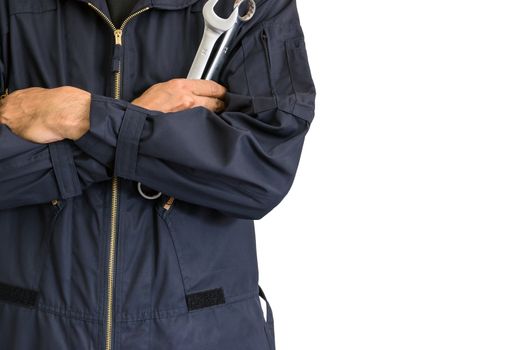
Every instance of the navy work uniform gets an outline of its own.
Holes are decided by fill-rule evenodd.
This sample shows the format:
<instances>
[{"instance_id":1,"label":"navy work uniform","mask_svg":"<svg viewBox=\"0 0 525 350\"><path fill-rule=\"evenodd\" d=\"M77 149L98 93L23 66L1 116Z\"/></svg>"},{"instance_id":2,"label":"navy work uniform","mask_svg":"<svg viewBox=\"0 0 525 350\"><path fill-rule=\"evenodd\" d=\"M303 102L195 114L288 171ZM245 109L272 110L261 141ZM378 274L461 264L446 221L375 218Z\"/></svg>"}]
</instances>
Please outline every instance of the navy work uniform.
<instances>
[{"instance_id":1,"label":"navy work uniform","mask_svg":"<svg viewBox=\"0 0 525 350\"><path fill-rule=\"evenodd\" d=\"M215 113L201 107L170 113L147 110L128 103L156 83L187 76L203 32L202 0L137 0L123 20L113 23L106 0L0 0L0 92L6 93L30 87L74 86L91 92L90 130L79 139L42 144L25 141L0 124L0 348L11 350L169 350L262 350L275 349L272 314L265 318L259 296L254 220L260 219L280 203L292 186L305 138L314 116L315 92L295 0L259 0L254 18L242 26L217 82L228 88L224 112ZM146 200L136 191L138 182L164 194L155 200ZM220 1L218 6L225 12L232 2Z\"/></svg>"}]
</instances>

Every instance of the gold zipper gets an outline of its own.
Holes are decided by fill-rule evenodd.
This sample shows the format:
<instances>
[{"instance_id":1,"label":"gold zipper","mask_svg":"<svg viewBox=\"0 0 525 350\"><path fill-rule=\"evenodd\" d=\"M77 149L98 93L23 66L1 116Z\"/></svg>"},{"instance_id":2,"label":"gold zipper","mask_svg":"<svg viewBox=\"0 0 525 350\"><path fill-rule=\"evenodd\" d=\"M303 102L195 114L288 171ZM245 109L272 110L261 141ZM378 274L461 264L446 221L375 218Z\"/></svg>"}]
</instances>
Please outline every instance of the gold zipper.
<instances>
[{"instance_id":1,"label":"gold zipper","mask_svg":"<svg viewBox=\"0 0 525 350\"><path fill-rule=\"evenodd\" d=\"M118 195L119 184L118 177L114 176L112 180L111 222L110 237L110 244L108 261L107 282L106 330L105 349L112 350L113 316L114 292L115 287L114 283L117 234ZM109 25L113 31L116 45L122 46L122 38L124 28L129 21L136 16L150 9L150 7L145 7L130 15L124 20L120 28L117 28L107 16L93 4L88 2L88 5L94 9ZM119 59L117 70L114 77L114 99L120 99L121 64Z\"/></svg>"}]
</instances>

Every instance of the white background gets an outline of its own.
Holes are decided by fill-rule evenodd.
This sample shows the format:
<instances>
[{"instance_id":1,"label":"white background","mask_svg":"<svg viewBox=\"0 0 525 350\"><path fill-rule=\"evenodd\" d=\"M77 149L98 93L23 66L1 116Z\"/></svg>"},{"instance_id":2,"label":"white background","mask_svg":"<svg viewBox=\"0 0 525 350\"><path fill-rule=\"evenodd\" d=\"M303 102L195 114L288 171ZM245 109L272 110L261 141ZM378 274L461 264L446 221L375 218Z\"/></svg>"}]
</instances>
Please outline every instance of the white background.
<instances>
[{"instance_id":1,"label":"white background","mask_svg":"<svg viewBox=\"0 0 525 350\"><path fill-rule=\"evenodd\" d=\"M503 350L525 349L525 5L524 1L470 1L466 0L416 1L327 1L297 0L318 95L316 115L306 140L297 176L289 194L271 213L256 223L259 253L260 279L274 309L278 350L328 349Z\"/></svg>"}]
</instances>

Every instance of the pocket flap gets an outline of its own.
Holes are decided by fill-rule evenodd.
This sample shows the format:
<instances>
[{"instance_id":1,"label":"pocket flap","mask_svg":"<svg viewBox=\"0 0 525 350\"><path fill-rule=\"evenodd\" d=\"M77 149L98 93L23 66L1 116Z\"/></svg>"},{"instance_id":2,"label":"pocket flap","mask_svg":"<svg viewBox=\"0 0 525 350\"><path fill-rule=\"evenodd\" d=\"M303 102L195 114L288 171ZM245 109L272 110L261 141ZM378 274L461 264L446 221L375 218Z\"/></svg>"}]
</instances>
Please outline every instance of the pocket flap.
<instances>
[{"instance_id":1,"label":"pocket flap","mask_svg":"<svg viewBox=\"0 0 525 350\"><path fill-rule=\"evenodd\" d=\"M14 1L9 1L9 14L30 13L35 13L48 11L53 10L57 8L56 0L18 0Z\"/></svg>"}]
</instances>

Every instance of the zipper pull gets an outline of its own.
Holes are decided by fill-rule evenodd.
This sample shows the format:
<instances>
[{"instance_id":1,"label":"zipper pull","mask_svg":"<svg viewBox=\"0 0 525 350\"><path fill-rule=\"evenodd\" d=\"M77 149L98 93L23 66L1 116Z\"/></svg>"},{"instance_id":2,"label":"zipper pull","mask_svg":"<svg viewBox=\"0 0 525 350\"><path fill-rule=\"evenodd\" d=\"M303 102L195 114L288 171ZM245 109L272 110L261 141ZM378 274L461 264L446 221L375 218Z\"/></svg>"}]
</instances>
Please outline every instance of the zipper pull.
<instances>
[{"instance_id":1,"label":"zipper pull","mask_svg":"<svg viewBox=\"0 0 525 350\"><path fill-rule=\"evenodd\" d=\"M174 197L170 197L167 201L163 206L163 208L167 211L171 208L174 202Z\"/></svg>"},{"instance_id":2,"label":"zipper pull","mask_svg":"<svg viewBox=\"0 0 525 350\"><path fill-rule=\"evenodd\" d=\"M121 52L122 46L122 30L117 28L114 32L115 39L115 43L114 48L112 60L112 73L116 73L120 71Z\"/></svg>"},{"instance_id":3,"label":"zipper pull","mask_svg":"<svg viewBox=\"0 0 525 350\"><path fill-rule=\"evenodd\" d=\"M7 87L2 95L0 95L0 99L2 99L8 96L9 93Z\"/></svg>"},{"instance_id":4,"label":"zipper pull","mask_svg":"<svg viewBox=\"0 0 525 350\"><path fill-rule=\"evenodd\" d=\"M120 72L121 51L121 46L119 45L115 45L114 48L112 60L112 72L115 73Z\"/></svg>"},{"instance_id":5,"label":"zipper pull","mask_svg":"<svg viewBox=\"0 0 525 350\"><path fill-rule=\"evenodd\" d=\"M265 28L264 27L261 33L261 39L263 44L264 50L269 67L271 68L272 65L269 46L269 38Z\"/></svg>"},{"instance_id":6,"label":"zipper pull","mask_svg":"<svg viewBox=\"0 0 525 350\"><path fill-rule=\"evenodd\" d=\"M119 45L122 46L122 30L120 29L115 29L114 31L115 41L115 45Z\"/></svg>"}]
</instances>

